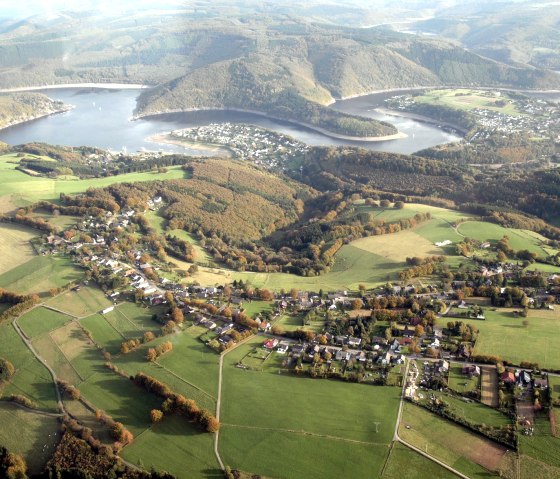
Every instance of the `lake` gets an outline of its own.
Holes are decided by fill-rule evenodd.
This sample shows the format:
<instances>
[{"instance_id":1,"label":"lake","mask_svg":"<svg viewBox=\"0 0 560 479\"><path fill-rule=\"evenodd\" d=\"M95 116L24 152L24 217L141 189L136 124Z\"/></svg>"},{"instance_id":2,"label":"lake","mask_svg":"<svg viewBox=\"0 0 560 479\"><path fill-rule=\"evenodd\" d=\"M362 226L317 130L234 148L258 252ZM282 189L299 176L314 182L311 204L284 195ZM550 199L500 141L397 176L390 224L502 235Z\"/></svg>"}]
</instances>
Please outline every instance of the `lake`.
<instances>
[{"instance_id":1,"label":"lake","mask_svg":"<svg viewBox=\"0 0 560 479\"><path fill-rule=\"evenodd\" d=\"M373 110L383 104L383 100L396 93L381 93L337 101L332 107L338 110L389 122L408 135L408 138L379 142L350 141L335 139L296 124L271 119L254 114L228 111L204 111L162 114L138 120L131 121L140 89L115 90L94 88L62 88L42 91L50 97L75 106L73 110L13 126L0 131L0 140L13 145L31 142L38 142L74 146L84 145L119 151L125 148L129 152L148 150L183 152L189 154L209 154L205 151L149 142L148 137L178 129L219 122L248 123L284 133L310 145L352 145L374 150L409 154L424 148L447 142L458 141L459 137L433 125L406 118L389 116Z\"/></svg>"}]
</instances>

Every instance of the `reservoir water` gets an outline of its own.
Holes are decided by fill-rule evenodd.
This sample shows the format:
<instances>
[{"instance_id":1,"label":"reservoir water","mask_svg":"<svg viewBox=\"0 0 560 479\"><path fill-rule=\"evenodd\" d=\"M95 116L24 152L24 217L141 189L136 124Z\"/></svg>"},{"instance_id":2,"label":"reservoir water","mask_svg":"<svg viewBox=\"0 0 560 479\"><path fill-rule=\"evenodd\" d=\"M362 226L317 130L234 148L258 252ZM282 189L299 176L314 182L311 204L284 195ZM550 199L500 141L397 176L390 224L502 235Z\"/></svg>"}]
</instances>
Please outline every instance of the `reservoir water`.
<instances>
[{"instance_id":1,"label":"reservoir water","mask_svg":"<svg viewBox=\"0 0 560 479\"><path fill-rule=\"evenodd\" d=\"M42 118L0 130L0 140L13 145L31 142L38 142L74 146L84 145L120 151L124 148L129 152L148 150L183 152L194 154L209 154L198 150L187 149L167 144L157 144L149 141L148 137L177 129L219 122L250 123L286 134L310 145L352 145L374 150L409 154L424 148L447 142L458 141L459 137L433 125L406 118L389 116L373 110L383 104L383 100L396 93L380 93L336 102L332 107L338 110L390 122L407 135L404 139L376 142L351 141L335 139L296 124L271 119L254 114L229 111L201 111L181 113L169 113L131 121L140 90L117 90L85 88L63 88L44 90L45 95L75 106L71 111Z\"/></svg>"}]
</instances>

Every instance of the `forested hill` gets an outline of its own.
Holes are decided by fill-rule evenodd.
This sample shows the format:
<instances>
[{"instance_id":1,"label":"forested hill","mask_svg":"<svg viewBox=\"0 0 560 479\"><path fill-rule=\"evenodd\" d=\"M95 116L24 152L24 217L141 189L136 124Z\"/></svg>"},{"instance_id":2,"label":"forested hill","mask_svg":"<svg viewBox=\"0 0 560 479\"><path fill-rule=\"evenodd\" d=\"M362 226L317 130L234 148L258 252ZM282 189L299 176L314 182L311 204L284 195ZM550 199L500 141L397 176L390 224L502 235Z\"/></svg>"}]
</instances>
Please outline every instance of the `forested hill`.
<instances>
[{"instance_id":1,"label":"forested hill","mask_svg":"<svg viewBox=\"0 0 560 479\"><path fill-rule=\"evenodd\" d=\"M36 93L15 93L11 94L0 94L0 128L4 128L15 124L42 116L64 111L69 107L59 101L55 101L42 94Z\"/></svg>"},{"instance_id":2,"label":"forested hill","mask_svg":"<svg viewBox=\"0 0 560 479\"><path fill-rule=\"evenodd\" d=\"M552 72L529 68L515 68L481 57L449 43L377 29L349 29L291 22L251 25L253 42L240 49L237 57L188 68L186 74L142 95L137 112L142 115L174 110L198 108L233 108L255 110L283 119L290 119L322 127L335 133L361 136L376 136L395 133L389 126L340 115L320 106L335 98L350 96L387 88L441 85L465 85L506 86L524 88L545 88L560 87L560 78ZM210 29L206 32L212 38L215 48L228 41L221 32ZM247 30L242 28L237 32L239 37L247 36Z\"/></svg>"}]
</instances>

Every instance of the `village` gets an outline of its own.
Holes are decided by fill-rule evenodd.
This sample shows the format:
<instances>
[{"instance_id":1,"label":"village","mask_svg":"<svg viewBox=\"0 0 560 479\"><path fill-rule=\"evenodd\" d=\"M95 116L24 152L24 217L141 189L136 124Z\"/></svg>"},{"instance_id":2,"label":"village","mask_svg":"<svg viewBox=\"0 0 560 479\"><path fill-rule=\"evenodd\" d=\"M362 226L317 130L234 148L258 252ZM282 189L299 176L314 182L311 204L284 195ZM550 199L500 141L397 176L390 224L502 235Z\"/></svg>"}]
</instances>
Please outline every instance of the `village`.
<instances>
[{"instance_id":1,"label":"village","mask_svg":"<svg viewBox=\"0 0 560 479\"><path fill-rule=\"evenodd\" d=\"M248 161L261 168L278 171L283 170L306 152L309 146L294 139L279 133L252 125L229 123L213 123L208 125L171 131L171 138L189 142L216 145L227 148L231 153L233 157L241 160Z\"/></svg>"}]
</instances>

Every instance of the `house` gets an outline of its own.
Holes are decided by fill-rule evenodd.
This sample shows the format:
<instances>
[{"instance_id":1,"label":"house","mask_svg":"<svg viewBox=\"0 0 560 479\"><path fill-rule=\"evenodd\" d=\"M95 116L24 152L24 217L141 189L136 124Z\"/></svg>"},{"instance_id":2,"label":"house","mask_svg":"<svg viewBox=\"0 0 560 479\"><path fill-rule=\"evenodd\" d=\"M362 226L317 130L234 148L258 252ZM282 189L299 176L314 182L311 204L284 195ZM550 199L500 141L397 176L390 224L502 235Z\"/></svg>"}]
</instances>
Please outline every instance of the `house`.
<instances>
[{"instance_id":1,"label":"house","mask_svg":"<svg viewBox=\"0 0 560 479\"><path fill-rule=\"evenodd\" d=\"M305 344L296 344L292 346L292 352L294 356L301 356L307 347L307 345Z\"/></svg>"},{"instance_id":2,"label":"house","mask_svg":"<svg viewBox=\"0 0 560 479\"><path fill-rule=\"evenodd\" d=\"M278 345L279 341L278 339L268 339L263 345L264 348L271 350L275 348Z\"/></svg>"},{"instance_id":3,"label":"house","mask_svg":"<svg viewBox=\"0 0 560 479\"><path fill-rule=\"evenodd\" d=\"M480 376L480 367L476 365L464 365L462 368L462 374L470 377L475 376L477 377Z\"/></svg>"},{"instance_id":4,"label":"house","mask_svg":"<svg viewBox=\"0 0 560 479\"><path fill-rule=\"evenodd\" d=\"M533 382L535 388L538 389L547 389L548 387L548 380L545 376L545 378L535 378Z\"/></svg>"},{"instance_id":5,"label":"house","mask_svg":"<svg viewBox=\"0 0 560 479\"><path fill-rule=\"evenodd\" d=\"M406 327L406 328L401 332L403 337L411 338L415 336L415 331L413 330L411 330Z\"/></svg>"},{"instance_id":6,"label":"house","mask_svg":"<svg viewBox=\"0 0 560 479\"><path fill-rule=\"evenodd\" d=\"M223 335L218 338L218 342L223 345L226 346L233 342L233 338L228 335Z\"/></svg>"},{"instance_id":7,"label":"house","mask_svg":"<svg viewBox=\"0 0 560 479\"><path fill-rule=\"evenodd\" d=\"M436 372L438 372L441 374L446 374L449 370L449 362L443 359L439 361L436 367Z\"/></svg>"},{"instance_id":8,"label":"house","mask_svg":"<svg viewBox=\"0 0 560 479\"><path fill-rule=\"evenodd\" d=\"M264 331L268 331L271 329L271 325L270 323L266 321L262 321L259 326L259 330Z\"/></svg>"},{"instance_id":9,"label":"house","mask_svg":"<svg viewBox=\"0 0 560 479\"><path fill-rule=\"evenodd\" d=\"M353 347L359 347L362 341L362 339L360 338L359 338L352 337L348 338L348 346Z\"/></svg>"},{"instance_id":10,"label":"house","mask_svg":"<svg viewBox=\"0 0 560 479\"><path fill-rule=\"evenodd\" d=\"M287 341L282 341L278 343L277 351L278 353L283 354L287 353L289 346L290 343Z\"/></svg>"},{"instance_id":11,"label":"house","mask_svg":"<svg viewBox=\"0 0 560 479\"><path fill-rule=\"evenodd\" d=\"M515 382L515 376L513 372L511 371L505 371L501 374L500 379L505 383L507 383L511 384Z\"/></svg>"}]
</instances>

